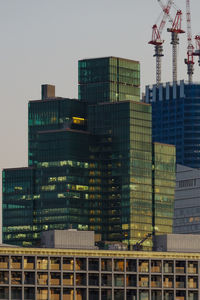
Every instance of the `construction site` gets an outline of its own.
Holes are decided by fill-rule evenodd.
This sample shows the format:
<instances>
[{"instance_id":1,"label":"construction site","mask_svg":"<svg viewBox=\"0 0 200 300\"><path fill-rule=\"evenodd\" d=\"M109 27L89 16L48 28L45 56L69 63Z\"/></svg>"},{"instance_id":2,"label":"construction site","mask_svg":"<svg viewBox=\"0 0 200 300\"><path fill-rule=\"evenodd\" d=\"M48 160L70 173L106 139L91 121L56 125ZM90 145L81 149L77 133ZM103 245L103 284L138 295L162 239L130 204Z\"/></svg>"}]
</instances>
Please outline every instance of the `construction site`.
<instances>
[{"instance_id":1,"label":"construction site","mask_svg":"<svg viewBox=\"0 0 200 300\"><path fill-rule=\"evenodd\" d=\"M190 0L185 0L186 8L186 13L185 15L187 28L183 30L183 21L182 23L183 15L182 10L177 7L175 1L169 0L165 3L161 0L156 0L160 6L162 11L160 16L157 22L153 25L152 30L152 35L149 44L154 46L154 55L153 55L156 59L156 81L157 87L162 81L162 68L163 46L164 42L163 35L163 31L168 23L171 25L167 28L167 32L171 33L172 57L172 81L177 83L178 79L178 55L179 35L186 33L187 37L187 42L186 57L184 61L187 66L188 83L193 83L194 66L195 62L195 57L199 58L198 59L198 63L200 66L200 34L193 36L192 31L192 22L190 4Z\"/></svg>"},{"instance_id":2,"label":"construction site","mask_svg":"<svg viewBox=\"0 0 200 300\"><path fill-rule=\"evenodd\" d=\"M199 141L200 137L200 83L193 80L196 58L200 66L200 35L192 35L192 21L190 5L190 0L184 1L186 5L185 10L186 11L185 20L183 19L184 15L181 9L177 8L174 0L168 0L165 6L161 0L157 0L158 4L161 6L162 12L161 20L152 26L152 36L149 44L154 46L155 50L154 55L156 59L156 83L152 85L146 86L144 103L152 103L152 132L153 140L157 142L176 145L176 163L193 168L200 168L200 145ZM167 32L171 33L172 57L172 80L165 83L162 80L162 69L163 47L164 43L163 34L165 26L169 20L170 25L167 29ZM178 56L179 36L184 34L185 32L187 39L187 46L185 50L185 59L181 61L178 60ZM185 62L188 80L182 80L178 79L178 66L181 67ZM183 23L187 24L186 28L183 28ZM167 61L170 55L166 54Z\"/></svg>"}]
</instances>

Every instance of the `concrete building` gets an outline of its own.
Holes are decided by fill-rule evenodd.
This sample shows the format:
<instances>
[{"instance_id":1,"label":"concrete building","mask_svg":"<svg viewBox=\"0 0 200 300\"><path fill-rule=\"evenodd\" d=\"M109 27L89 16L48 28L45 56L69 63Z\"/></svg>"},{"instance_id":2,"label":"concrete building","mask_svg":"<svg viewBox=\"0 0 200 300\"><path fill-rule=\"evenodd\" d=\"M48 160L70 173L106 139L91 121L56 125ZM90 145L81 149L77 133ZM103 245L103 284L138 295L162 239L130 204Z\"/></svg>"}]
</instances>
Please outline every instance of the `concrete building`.
<instances>
[{"instance_id":1,"label":"concrete building","mask_svg":"<svg viewBox=\"0 0 200 300\"><path fill-rule=\"evenodd\" d=\"M173 223L173 233L200 234L200 169L195 169L181 165L177 165L176 185L175 194L174 220Z\"/></svg>"},{"instance_id":2,"label":"concrete building","mask_svg":"<svg viewBox=\"0 0 200 300\"><path fill-rule=\"evenodd\" d=\"M200 300L200 253L157 252L112 251L59 249L0 247L0 299L13 300L105 300Z\"/></svg>"},{"instance_id":3,"label":"concrete building","mask_svg":"<svg viewBox=\"0 0 200 300\"><path fill-rule=\"evenodd\" d=\"M56 97L54 87L47 85L42 85L42 100L29 101L29 139L28 168L3 169L3 241L7 243L27 246L38 246L41 232L49 230L64 229L92 230L101 235L103 241L116 241L125 242L130 249L139 241L148 234L164 234L172 232L175 178L175 146L152 142L151 104L139 103L140 85L140 67L139 62L115 57L96 58L79 61L79 99L71 99ZM146 250L152 248L152 238L146 240L143 246Z\"/></svg>"}]
</instances>

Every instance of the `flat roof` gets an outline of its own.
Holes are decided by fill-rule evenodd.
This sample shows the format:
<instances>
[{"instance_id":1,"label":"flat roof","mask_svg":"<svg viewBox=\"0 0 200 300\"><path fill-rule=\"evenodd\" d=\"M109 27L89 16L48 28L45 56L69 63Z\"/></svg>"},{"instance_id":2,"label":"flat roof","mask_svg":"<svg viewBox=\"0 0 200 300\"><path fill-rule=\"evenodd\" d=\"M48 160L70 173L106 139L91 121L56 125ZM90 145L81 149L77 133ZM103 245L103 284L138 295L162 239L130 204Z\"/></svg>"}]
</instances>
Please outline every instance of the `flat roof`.
<instances>
[{"instance_id":1,"label":"flat roof","mask_svg":"<svg viewBox=\"0 0 200 300\"><path fill-rule=\"evenodd\" d=\"M54 129L50 130L38 131L38 134L49 134L53 133L66 132L73 132L78 133L85 134L89 135L91 133L88 131L80 130L76 129L66 128L62 128L60 129Z\"/></svg>"},{"instance_id":2,"label":"flat roof","mask_svg":"<svg viewBox=\"0 0 200 300\"><path fill-rule=\"evenodd\" d=\"M51 98L42 99L34 100L29 100L29 103L36 103L40 102L41 103L46 102L44 103L48 102L51 102L61 100L65 101L72 100L70 101L84 102L76 98L72 98L60 97L53 97Z\"/></svg>"},{"instance_id":3,"label":"flat roof","mask_svg":"<svg viewBox=\"0 0 200 300\"><path fill-rule=\"evenodd\" d=\"M160 142L153 142L153 144L158 144L170 146L173 147L177 147L175 145L171 144L164 143Z\"/></svg>"},{"instance_id":4,"label":"flat roof","mask_svg":"<svg viewBox=\"0 0 200 300\"><path fill-rule=\"evenodd\" d=\"M12 171L16 170L20 170L18 171L23 170L32 170L36 168L33 166L26 166L28 167L24 166L26 167L19 167L9 168L5 168L1 169L4 171L5 170L14 170Z\"/></svg>"},{"instance_id":5,"label":"flat roof","mask_svg":"<svg viewBox=\"0 0 200 300\"><path fill-rule=\"evenodd\" d=\"M60 249L38 248L26 248L11 246L7 247L0 247L0 255L7 255L5 254L18 255L22 254L27 255L41 255L64 256L70 256L93 257L103 257L110 258L108 257L125 258L133 258L150 259L148 258L155 259L178 259L183 260L187 259L191 260L200 260L200 253L188 253L166 252L157 252L133 251L129 251L97 250L88 250Z\"/></svg>"},{"instance_id":6,"label":"flat roof","mask_svg":"<svg viewBox=\"0 0 200 300\"><path fill-rule=\"evenodd\" d=\"M110 58L114 58L122 60L129 61L137 63L141 63L138 61L126 58L119 57L113 56L104 56L106 57L101 57L87 58L81 59L78 61L93 60L101 59Z\"/></svg>"},{"instance_id":7,"label":"flat roof","mask_svg":"<svg viewBox=\"0 0 200 300\"><path fill-rule=\"evenodd\" d=\"M106 102L98 102L100 103L96 102L98 103L89 104L89 106L104 105L114 105L124 103L131 103L140 104L146 106L151 106L151 104L149 103L145 103L140 101L132 100L119 100L121 101L109 102L110 101Z\"/></svg>"}]
</instances>

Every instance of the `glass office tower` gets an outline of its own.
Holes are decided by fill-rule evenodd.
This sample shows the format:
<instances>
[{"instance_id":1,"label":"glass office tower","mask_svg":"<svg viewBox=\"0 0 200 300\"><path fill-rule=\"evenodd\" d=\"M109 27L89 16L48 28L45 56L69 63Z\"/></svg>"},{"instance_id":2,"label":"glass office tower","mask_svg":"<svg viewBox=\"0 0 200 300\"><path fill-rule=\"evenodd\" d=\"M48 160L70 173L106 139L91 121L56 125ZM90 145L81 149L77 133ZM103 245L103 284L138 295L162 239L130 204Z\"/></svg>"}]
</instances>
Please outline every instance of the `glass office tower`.
<instances>
[{"instance_id":1,"label":"glass office tower","mask_svg":"<svg viewBox=\"0 0 200 300\"><path fill-rule=\"evenodd\" d=\"M46 85L42 86L42 100L29 101L29 167L22 169L4 169L3 174L3 242L27 246L36 245L39 241L41 232L45 230L73 228L83 230L92 230L101 235L102 241L120 241L125 242L131 247L149 234L170 233L172 229L175 171L175 147L157 143L152 145L151 110L151 105L138 102L139 92L139 62L110 57L106 58L84 60L79 62L79 100L55 97L54 87ZM152 239L148 238L143 244L144 249L152 249Z\"/></svg>"},{"instance_id":2,"label":"glass office tower","mask_svg":"<svg viewBox=\"0 0 200 300\"><path fill-rule=\"evenodd\" d=\"M91 157L98 162L94 168L92 182L97 182L97 177L100 182L99 188L102 193L99 194L94 191L89 196L93 205L92 213L93 215L92 220L94 224L90 223L90 229L95 231L95 221L99 219L94 207L98 210L98 194L101 201L102 210L105 216L101 232L104 240L122 240L127 242L130 246L135 244L148 234L155 234L172 232L173 205L174 197L175 173L175 147L168 145L156 143L152 145L151 110L151 106L132 101L123 101L118 103L110 103L94 105L89 106L88 117L88 127L89 131L100 137L99 142L92 151ZM152 247L151 239L144 241L144 247Z\"/></svg>"},{"instance_id":3,"label":"glass office tower","mask_svg":"<svg viewBox=\"0 0 200 300\"><path fill-rule=\"evenodd\" d=\"M200 168L200 145L199 141L200 137L200 84L194 83L190 84L183 81L175 83L160 84L158 88L156 85L146 87L146 96L145 103L152 103L152 133L154 141L176 145L176 157L177 163L194 168Z\"/></svg>"},{"instance_id":4,"label":"glass office tower","mask_svg":"<svg viewBox=\"0 0 200 300\"><path fill-rule=\"evenodd\" d=\"M136 61L115 57L108 57L104 58L79 60L79 99L84 100L91 104L103 102L116 102L128 100L140 101L140 64Z\"/></svg>"}]
</instances>

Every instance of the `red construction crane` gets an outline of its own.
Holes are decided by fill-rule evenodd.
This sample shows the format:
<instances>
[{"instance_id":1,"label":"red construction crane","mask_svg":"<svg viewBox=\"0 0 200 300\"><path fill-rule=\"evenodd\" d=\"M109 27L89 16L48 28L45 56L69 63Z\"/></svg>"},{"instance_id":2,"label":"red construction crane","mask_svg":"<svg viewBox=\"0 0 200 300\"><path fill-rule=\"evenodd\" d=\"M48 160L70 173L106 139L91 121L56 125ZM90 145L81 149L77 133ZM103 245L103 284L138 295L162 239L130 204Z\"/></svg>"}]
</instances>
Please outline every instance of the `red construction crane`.
<instances>
[{"instance_id":1,"label":"red construction crane","mask_svg":"<svg viewBox=\"0 0 200 300\"><path fill-rule=\"evenodd\" d=\"M168 0L167 5L163 7L163 17L159 26L159 28L155 23L152 28L152 38L149 44L151 44L155 46L155 52L154 57L156 57L156 82L158 86L161 82L161 58L163 55L163 46L164 40L161 39L162 33L163 30L172 5L173 4L173 0Z\"/></svg>"},{"instance_id":2,"label":"red construction crane","mask_svg":"<svg viewBox=\"0 0 200 300\"><path fill-rule=\"evenodd\" d=\"M187 39L188 43L187 50L187 57L185 60L185 64L187 64L187 69L188 79L189 83L192 83L194 70L194 47L192 42L192 38L191 21L190 4L190 0L186 0L186 11L187 29Z\"/></svg>"},{"instance_id":3,"label":"red construction crane","mask_svg":"<svg viewBox=\"0 0 200 300\"><path fill-rule=\"evenodd\" d=\"M196 45L196 49L193 54L194 55L199 57L198 63L200 67L200 35L196 35L195 38Z\"/></svg>"},{"instance_id":4,"label":"red construction crane","mask_svg":"<svg viewBox=\"0 0 200 300\"><path fill-rule=\"evenodd\" d=\"M168 32L171 32L171 36L172 54L172 68L173 82L177 81L177 46L179 43L179 39L178 35L186 32L182 30L182 12L181 10L177 10L177 12L175 18L173 22L172 27L167 29Z\"/></svg>"}]
</instances>

